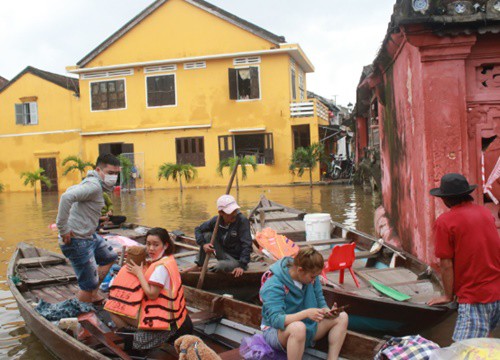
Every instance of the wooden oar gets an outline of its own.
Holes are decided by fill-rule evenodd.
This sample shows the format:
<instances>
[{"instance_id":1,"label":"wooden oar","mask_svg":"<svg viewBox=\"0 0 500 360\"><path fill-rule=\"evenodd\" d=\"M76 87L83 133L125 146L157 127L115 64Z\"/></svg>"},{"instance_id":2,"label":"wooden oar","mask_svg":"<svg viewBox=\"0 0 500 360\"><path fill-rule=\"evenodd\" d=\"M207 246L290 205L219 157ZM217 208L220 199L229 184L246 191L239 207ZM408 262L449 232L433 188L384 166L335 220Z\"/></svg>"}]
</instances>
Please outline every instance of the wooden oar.
<instances>
[{"instance_id":1,"label":"wooden oar","mask_svg":"<svg viewBox=\"0 0 500 360\"><path fill-rule=\"evenodd\" d=\"M210 257L212 253L206 253L205 259L200 276L197 284L197 288L200 289L202 288L207 270ZM234 179L235 178L240 161L239 156L236 161L235 166L231 175L228 185L226 189L226 195L229 195ZM217 219L210 243L212 245L214 244L218 231L220 221L222 217L219 215Z\"/></svg>"}]
</instances>

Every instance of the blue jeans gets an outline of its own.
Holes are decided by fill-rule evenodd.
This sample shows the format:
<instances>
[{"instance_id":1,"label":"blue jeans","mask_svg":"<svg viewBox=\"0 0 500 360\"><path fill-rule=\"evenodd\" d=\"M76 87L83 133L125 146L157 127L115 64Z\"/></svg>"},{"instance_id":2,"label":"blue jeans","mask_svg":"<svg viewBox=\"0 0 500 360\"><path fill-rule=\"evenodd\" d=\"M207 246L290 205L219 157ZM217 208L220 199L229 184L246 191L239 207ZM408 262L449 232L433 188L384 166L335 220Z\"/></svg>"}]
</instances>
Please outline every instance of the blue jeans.
<instances>
[{"instance_id":1,"label":"blue jeans","mask_svg":"<svg viewBox=\"0 0 500 360\"><path fill-rule=\"evenodd\" d=\"M107 244L106 240L97 234L93 234L91 239L85 239L71 238L71 243L68 245L62 244L60 247L62 252L70 261L77 277L78 284L81 290L86 291L92 291L97 289L99 282L99 277L97 271L97 267L107 265L117 260L117 255L113 250L111 246Z\"/></svg>"}]
</instances>

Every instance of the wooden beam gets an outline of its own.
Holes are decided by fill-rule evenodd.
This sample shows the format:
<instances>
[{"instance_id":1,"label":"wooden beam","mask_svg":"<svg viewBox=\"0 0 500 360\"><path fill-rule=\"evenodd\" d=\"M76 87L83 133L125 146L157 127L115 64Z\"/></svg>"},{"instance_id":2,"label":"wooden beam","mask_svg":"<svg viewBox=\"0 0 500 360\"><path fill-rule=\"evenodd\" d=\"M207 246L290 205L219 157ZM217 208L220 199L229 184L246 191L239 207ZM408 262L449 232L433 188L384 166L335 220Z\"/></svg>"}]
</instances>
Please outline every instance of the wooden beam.
<instances>
[{"instance_id":1,"label":"wooden beam","mask_svg":"<svg viewBox=\"0 0 500 360\"><path fill-rule=\"evenodd\" d=\"M309 241L302 241L296 242L294 243L300 247L309 246L330 245L344 244L348 242L348 240L344 238L336 238L332 239L319 240Z\"/></svg>"},{"instance_id":2,"label":"wooden beam","mask_svg":"<svg viewBox=\"0 0 500 360\"><path fill-rule=\"evenodd\" d=\"M178 259L181 258L196 255L200 252L198 251L188 251L186 252L185 252L174 254L174 258Z\"/></svg>"},{"instance_id":3,"label":"wooden beam","mask_svg":"<svg viewBox=\"0 0 500 360\"><path fill-rule=\"evenodd\" d=\"M62 264L66 262L65 259L59 258L60 257L46 256L42 256L38 257L32 257L19 259L17 263L19 267L41 267L47 265L53 265Z\"/></svg>"}]
</instances>

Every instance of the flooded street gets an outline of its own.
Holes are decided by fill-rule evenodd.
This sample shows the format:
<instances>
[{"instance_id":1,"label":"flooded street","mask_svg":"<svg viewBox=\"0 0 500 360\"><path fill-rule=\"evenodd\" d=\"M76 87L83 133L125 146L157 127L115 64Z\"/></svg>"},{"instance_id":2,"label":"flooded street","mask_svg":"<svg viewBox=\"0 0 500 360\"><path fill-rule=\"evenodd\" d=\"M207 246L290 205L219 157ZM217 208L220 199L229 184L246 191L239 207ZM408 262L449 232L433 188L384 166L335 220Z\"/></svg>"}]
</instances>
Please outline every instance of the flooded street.
<instances>
[{"instance_id":1,"label":"flooded street","mask_svg":"<svg viewBox=\"0 0 500 360\"><path fill-rule=\"evenodd\" d=\"M55 222L57 214L58 194L45 195L35 200L32 193L0 193L0 355L0 359L10 358L23 359L52 359L51 355L46 351L36 337L29 334L19 313L6 281L7 264L18 242L22 241L51 250L58 251L56 232L49 229L49 225ZM119 196L113 195L115 214L127 215L128 221L151 226L162 226L170 230L180 229L187 234L193 234L194 227L216 214L215 202L225 189L217 189L188 189L180 196L178 189L148 191L126 194ZM237 197L243 213L255 206L261 194L265 194L270 199L282 204L309 212L329 212L334 220L368 233L373 233L373 215L372 196L364 194L361 189L350 186L319 186L312 189L302 187L249 187L241 188Z\"/></svg>"}]
</instances>

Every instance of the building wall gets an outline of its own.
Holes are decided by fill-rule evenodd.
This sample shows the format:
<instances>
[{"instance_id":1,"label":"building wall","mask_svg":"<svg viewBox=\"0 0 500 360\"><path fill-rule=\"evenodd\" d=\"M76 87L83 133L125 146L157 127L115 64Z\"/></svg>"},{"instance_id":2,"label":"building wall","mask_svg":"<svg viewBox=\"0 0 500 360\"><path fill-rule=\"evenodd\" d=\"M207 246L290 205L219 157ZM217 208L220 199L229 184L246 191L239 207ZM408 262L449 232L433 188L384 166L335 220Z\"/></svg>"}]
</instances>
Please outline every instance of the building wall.
<instances>
[{"instance_id":1,"label":"building wall","mask_svg":"<svg viewBox=\"0 0 500 360\"><path fill-rule=\"evenodd\" d=\"M78 108L78 99L73 96L73 92L38 77L30 73L26 73L22 77L12 84L0 94L0 148L2 152L0 159L0 180L5 186L5 191L31 191L31 187L25 187L20 178L21 173L27 171L33 171L39 168L39 158L56 158L59 188L66 188L79 180L79 175L73 173L63 178L61 160L70 155L77 155L81 153L80 122ZM20 98L37 96L38 109L38 125L16 125L15 104L21 102Z\"/></svg>"}]
</instances>

